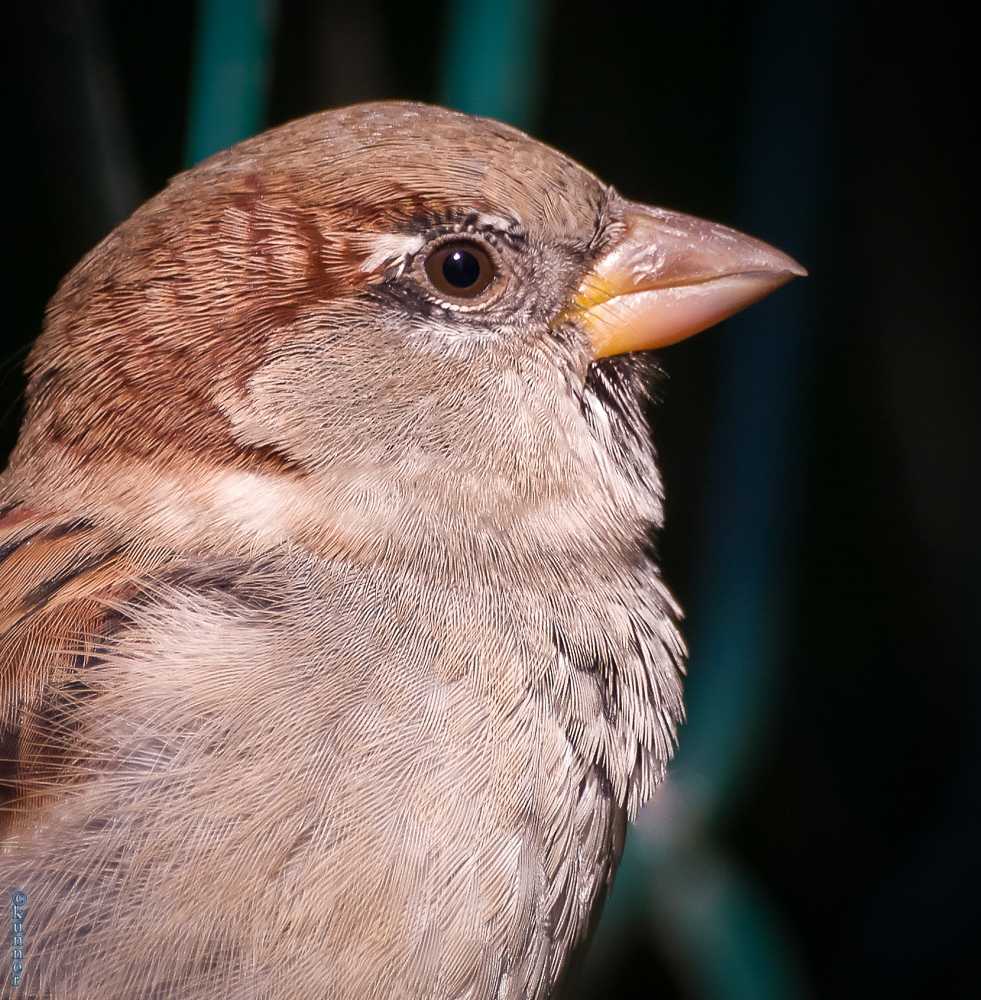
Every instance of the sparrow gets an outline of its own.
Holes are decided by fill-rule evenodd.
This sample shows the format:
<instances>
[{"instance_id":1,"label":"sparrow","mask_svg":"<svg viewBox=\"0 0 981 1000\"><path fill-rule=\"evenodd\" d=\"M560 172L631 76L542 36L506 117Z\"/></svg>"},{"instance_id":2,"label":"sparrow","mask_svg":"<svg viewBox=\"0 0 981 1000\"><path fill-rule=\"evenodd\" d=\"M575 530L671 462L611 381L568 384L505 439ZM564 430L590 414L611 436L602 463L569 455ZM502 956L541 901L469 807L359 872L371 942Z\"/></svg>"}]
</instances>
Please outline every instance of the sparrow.
<instances>
[{"instance_id":1,"label":"sparrow","mask_svg":"<svg viewBox=\"0 0 981 1000\"><path fill-rule=\"evenodd\" d=\"M377 102L310 116L252 138L180 175L93 249L61 283L29 360L24 428L0 484L0 717L2 792L0 873L20 918L13 972L2 995L67 1000L355 1000L536 1000L557 995L583 951L615 873L627 825L663 776L683 713L681 613L657 570L651 536L663 523L662 488L644 414L646 352L702 330L804 271L785 254L725 227L628 201L577 163L509 126L437 107Z\"/></svg>"}]
</instances>

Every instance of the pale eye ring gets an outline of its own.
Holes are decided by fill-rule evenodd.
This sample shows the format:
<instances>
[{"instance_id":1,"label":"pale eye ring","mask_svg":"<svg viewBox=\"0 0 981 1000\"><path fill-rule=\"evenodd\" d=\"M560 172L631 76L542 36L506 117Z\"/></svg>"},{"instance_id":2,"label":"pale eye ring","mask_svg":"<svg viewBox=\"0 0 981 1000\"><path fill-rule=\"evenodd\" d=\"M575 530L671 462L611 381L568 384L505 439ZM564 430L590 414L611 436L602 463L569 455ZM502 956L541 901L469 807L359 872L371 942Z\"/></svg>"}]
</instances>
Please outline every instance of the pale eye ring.
<instances>
[{"instance_id":1,"label":"pale eye ring","mask_svg":"<svg viewBox=\"0 0 981 1000\"><path fill-rule=\"evenodd\" d=\"M492 256L480 240L460 238L439 244L429 254L424 263L424 270L430 282L440 294L449 298L466 300L478 298L489 288L498 276L498 267Z\"/></svg>"}]
</instances>

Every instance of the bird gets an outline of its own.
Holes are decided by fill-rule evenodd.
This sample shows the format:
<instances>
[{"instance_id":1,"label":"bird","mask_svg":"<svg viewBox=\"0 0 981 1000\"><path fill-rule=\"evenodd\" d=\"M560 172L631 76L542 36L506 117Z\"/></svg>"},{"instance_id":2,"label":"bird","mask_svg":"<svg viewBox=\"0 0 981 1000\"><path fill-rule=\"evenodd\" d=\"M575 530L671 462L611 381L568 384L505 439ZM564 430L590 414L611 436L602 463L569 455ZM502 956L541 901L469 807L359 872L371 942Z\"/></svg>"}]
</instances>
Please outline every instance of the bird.
<instances>
[{"instance_id":1,"label":"bird","mask_svg":"<svg viewBox=\"0 0 981 1000\"><path fill-rule=\"evenodd\" d=\"M180 174L93 249L59 285L28 361L24 426L0 483L0 874L22 923L14 970L1 995L66 1000L550 999L565 989L594 929L622 852L626 827L663 777L683 717L681 613L657 566L652 539L663 523L663 492L645 413L652 351L706 328L804 272L787 254L721 225L629 201L570 158L506 124L434 106L384 101L318 113L261 133Z\"/></svg>"}]
</instances>

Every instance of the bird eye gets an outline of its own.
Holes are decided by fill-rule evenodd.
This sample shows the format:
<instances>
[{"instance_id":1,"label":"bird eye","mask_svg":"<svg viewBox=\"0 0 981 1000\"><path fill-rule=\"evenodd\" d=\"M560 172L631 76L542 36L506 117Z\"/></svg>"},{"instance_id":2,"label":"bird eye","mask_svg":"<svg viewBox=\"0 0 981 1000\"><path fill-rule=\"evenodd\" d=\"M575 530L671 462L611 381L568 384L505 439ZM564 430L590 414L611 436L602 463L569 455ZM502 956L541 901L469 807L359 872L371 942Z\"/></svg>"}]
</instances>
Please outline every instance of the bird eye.
<instances>
[{"instance_id":1,"label":"bird eye","mask_svg":"<svg viewBox=\"0 0 981 1000\"><path fill-rule=\"evenodd\" d=\"M424 265L427 276L437 290L444 295L456 298L470 299L478 297L491 285L497 274L497 268L489 253L479 242L471 240L456 240L439 246L427 257Z\"/></svg>"}]
</instances>

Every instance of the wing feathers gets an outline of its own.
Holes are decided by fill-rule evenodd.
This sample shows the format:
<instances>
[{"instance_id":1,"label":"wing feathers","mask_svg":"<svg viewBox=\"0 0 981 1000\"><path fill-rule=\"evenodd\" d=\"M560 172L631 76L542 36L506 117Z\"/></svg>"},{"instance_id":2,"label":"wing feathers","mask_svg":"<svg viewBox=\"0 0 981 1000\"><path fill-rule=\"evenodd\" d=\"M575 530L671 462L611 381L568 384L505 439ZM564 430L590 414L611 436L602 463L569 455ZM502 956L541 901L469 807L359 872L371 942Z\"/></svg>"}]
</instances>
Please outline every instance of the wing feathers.
<instances>
[{"instance_id":1,"label":"wing feathers","mask_svg":"<svg viewBox=\"0 0 981 1000\"><path fill-rule=\"evenodd\" d=\"M73 717L73 708L91 694L85 683L86 665L99 655L121 618L113 606L137 589L137 579L164 559L144 552L140 559L110 530L80 519L73 519L18 505L0 507L0 767L0 836L29 819L48 797L85 777L85 735Z\"/></svg>"}]
</instances>

